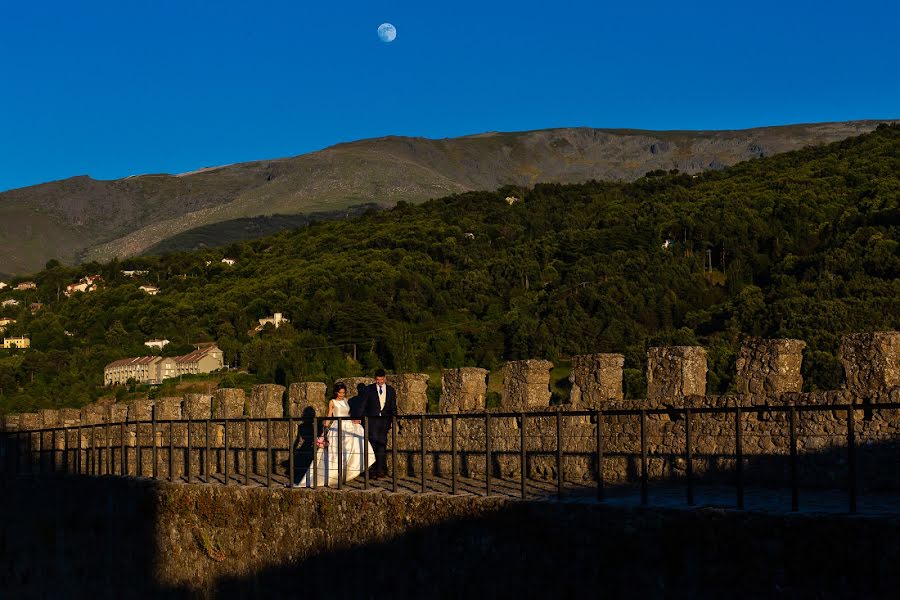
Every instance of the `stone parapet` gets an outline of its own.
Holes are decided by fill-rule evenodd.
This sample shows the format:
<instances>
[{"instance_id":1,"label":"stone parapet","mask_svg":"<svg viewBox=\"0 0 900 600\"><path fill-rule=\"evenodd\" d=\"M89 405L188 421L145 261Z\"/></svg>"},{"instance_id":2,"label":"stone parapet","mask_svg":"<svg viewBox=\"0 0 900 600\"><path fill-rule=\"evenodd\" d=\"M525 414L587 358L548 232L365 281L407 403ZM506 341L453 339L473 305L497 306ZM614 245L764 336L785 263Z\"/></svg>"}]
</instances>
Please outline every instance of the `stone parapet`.
<instances>
[{"instance_id":1,"label":"stone parapet","mask_svg":"<svg viewBox=\"0 0 900 600\"><path fill-rule=\"evenodd\" d=\"M319 415L323 415L327 413L327 406L326 393L327 387L324 383L318 382L298 382L290 385L288 393L288 404L289 416L296 418L304 417L304 412L308 409L312 409Z\"/></svg>"},{"instance_id":2,"label":"stone parapet","mask_svg":"<svg viewBox=\"0 0 900 600\"><path fill-rule=\"evenodd\" d=\"M73 408L64 408L59 410L59 422L62 427L71 427L79 425L81 422L81 414L80 410Z\"/></svg>"},{"instance_id":3,"label":"stone parapet","mask_svg":"<svg viewBox=\"0 0 900 600\"><path fill-rule=\"evenodd\" d=\"M23 413L19 415L19 430L26 431L36 430L41 428L41 416L37 413Z\"/></svg>"},{"instance_id":4,"label":"stone parapet","mask_svg":"<svg viewBox=\"0 0 900 600\"><path fill-rule=\"evenodd\" d=\"M42 409L38 411L41 417L41 426L44 428L56 428L59 424L59 411L55 409Z\"/></svg>"},{"instance_id":5,"label":"stone parapet","mask_svg":"<svg viewBox=\"0 0 900 600\"><path fill-rule=\"evenodd\" d=\"M248 404L250 418L281 418L284 414L284 404L283 399L285 390L284 386L273 384L262 384L253 386Z\"/></svg>"},{"instance_id":6,"label":"stone parapet","mask_svg":"<svg viewBox=\"0 0 900 600\"><path fill-rule=\"evenodd\" d=\"M488 370L472 367L462 367L464 368L446 369L442 370L442 387L439 405L439 412L450 414L464 412L480 411L484 410L487 393L487 382Z\"/></svg>"},{"instance_id":7,"label":"stone parapet","mask_svg":"<svg viewBox=\"0 0 900 600\"><path fill-rule=\"evenodd\" d=\"M219 419L228 418L240 418L244 416L246 399L246 395L243 390L235 388L223 388L217 390L213 399L213 418Z\"/></svg>"},{"instance_id":8,"label":"stone parapet","mask_svg":"<svg viewBox=\"0 0 900 600\"><path fill-rule=\"evenodd\" d=\"M349 399L356 397L361 392L364 387L375 383L375 379L370 377L348 377L348 378L335 379L335 383L344 383L347 387L346 397ZM330 400L333 396L329 390L326 395L326 398ZM327 401L326 403L326 413L327 411Z\"/></svg>"},{"instance_id":9,"label":"stone parapet","mask_svg":"<svg viewBox=\"0 0 900 600\"><path fill-rule=\"evenodd\" d=\"M647 376L647 399L650 404L665 401L673 401L678 398L690 395L704 395L706 390L707 358L706 350L699 346L673 346L671 347L651 347L648 351Z\"/></svg>"},{"instance_id":10,"label":"stone parapet","mask_svg":"<svg viewBox=\"0 0 900 600\"><path fill-rule=\"evenodd\" d=\"M736 386L739 394L775 394L785 392L801 392L803 383L801 372L805 342L791 339L778 339L748 338L743 344L736 361Z\"/></svg>"},{"instance_id":11,"label":"stone parapet","mask_svg":"<svg viewBox=\"0 0 900 600\"><path fill-rule=\"evenodd\" d=\"M569 380L572 384L570 402L573 407L586 408L602 408L608 401L619 401L623 399L623 374L624 356L620 354L613 354L606 353L574 356L572 360L572 367Z\"/></svg>"},{"instance_id":12,"label":"stone parapet","mask_svg":"<svg viewBox=\"0 0 900 600\"><path fill-rule=\"evenodd\" d=\"M155 403L157 420L181 420L182 416L182 397L163 397L156 399Z\"/></svg>"},{"instance_id":13,"label":"stone parapet","mask_svg":"<svg viewBox=\"0 0 900 600\"><path fill-rule=\"evenodd\" d=\"M549 361L532 359L507 362L503 368L503 391L501 397L501 406L507 410L520 410L537 407L549 407L551 393L549 388L550 378L550 371L554 365Z\"/></svg>"},{"instance_id":14,"label":"stone parapet","mask_svg":"<svg viewBox=\"0 0 900 600\"><path fill-rule=\"evenodd\" d=\"M395 389L397 397L398 413L403 414L422 414L427 412L427 391L429 375L420 373L389 375L385 378L387 383Z\"/></svg>"},{"instance_id":15,"label":"stone parapet","mask_svg":"<svg viewBox=\"0 0 900 600\"><path fill-rule=\"evenodd\" d=\"M116 403L109 406L109 421L113 423L119 423L127 421L129 407L125 404L120 403Z\"/></svg>"},{"instance_id":16,"label":"stone parapet","mask_svg":"<svg viewBox=\"0 0 900 600\"><path fill-rule=\"evenodd\" d=\"M108 417L108 412L105 407L97 404L91 404L84 406L81 410L81 424L88 425L95 425L105 423Z\"/></svg>"},{"instance_id":17,"label":"stone parapet","mask_svg":"<svg viewBox=\"0 0 900 600\"><path fill-rule=\"evenodd\" d=\"M3 431L7 432L18 431L20 426L20 422L21 414L11 414L0 417L0 427Z\"/></svg>"},{"instance_id":18,"label":"stone parapet","mask_svg":"<svg viewBox=\"0 0 900 600\"><path fill-rule=\"evenodd\" d=\"M127 416L127 420L131 422L142 421L148 421L152 419L153 411L153 401L145 398L141 398L130 401L126 403L128 408Z\"/></svg>"},{"instance_id":19,"label":"stone parapet","mask_svg":"<svg viewBox=\"0 0 900 600\"><path fill-rule=\"evenodd\" d=\"M183 418L193 420L206 420L211 418L212 410L212 395L196 393L189 393L184 395L183 406Z\"/></svg>"},{"instance_id":20,"label":"stone parapet","mask_svg":"<svg viewBox=\"0 0 900 600\"><path fill-rule=\"evenodd\" d=\"M888 332L860 333L843 336L839 350L838 357L844 367L846 388L855 392L867 392L873 390L900 386L900 332L895 331Z\"/></svg>"}]
</instances>

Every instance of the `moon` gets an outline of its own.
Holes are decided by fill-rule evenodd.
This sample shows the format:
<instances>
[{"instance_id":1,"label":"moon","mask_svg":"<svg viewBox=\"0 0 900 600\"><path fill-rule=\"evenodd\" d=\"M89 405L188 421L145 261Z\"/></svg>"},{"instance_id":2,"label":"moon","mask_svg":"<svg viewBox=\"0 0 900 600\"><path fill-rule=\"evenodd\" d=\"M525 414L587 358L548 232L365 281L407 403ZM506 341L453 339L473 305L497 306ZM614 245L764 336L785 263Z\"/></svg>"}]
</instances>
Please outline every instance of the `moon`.
<instances>
[{"instance_id":1,"label":"moon","mask_svg":"<svg viewBox=\"0 0 900 600\"><path fill-rule=\"evenodd\" d=\"M389 43L395 40L397 32L396 28L390 23L384 23L379 26L377 30L377 34L379 38L382 42Z\"/></svg>"}]
</instances>

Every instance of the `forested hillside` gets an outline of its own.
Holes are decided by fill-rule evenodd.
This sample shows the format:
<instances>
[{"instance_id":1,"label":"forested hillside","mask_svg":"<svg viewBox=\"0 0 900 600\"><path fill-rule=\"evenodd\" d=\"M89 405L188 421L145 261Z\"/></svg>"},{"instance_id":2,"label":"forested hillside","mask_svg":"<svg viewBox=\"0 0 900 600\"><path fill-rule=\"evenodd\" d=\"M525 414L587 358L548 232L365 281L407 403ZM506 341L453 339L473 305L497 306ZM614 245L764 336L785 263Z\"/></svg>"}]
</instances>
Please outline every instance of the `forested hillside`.
<instances>
[{"instance_id":1,"label":"forested hillside","mask_svg":"<svg viewBox=\"0 0 900 600\"><path fill-rule=\"evenodd\" d=\"M52 262L33 278L38 290L0 293L0 299L19 298L21 306L4 308L0 314L18 319L6 335L30 333L33 349L0 351L0 407L4 412L85 403L99 396L103 364L118 358L147 353L142 341L155 336L173 340L166 353L181 353L191 342L217 340L230 362L264 382L323 380L367 371L379 365L398 371L469 365L493 367L510 358L544 357L557 361L578 353L617 351L626 354L626 393L634 398L644 391L643 363L648 345L701 344L709 348L710 392L730 390L736 350L745 335L800 338L808 343L804 377L809 389L836 387L842 374L835 356L841 333L900 328L900 127L881 125L875 132L828 145L745 162L724 170L694 176L658 170L632 183L597 182L468 193L416 205L401 203L393 210L369 213L350 221L314 223L303 229L224 248L68 268ZM105 277L100 291L64 298L58 291L82 276L95 273ZM256 319L283 311L292 324L250 335ZM137 280L123 277L121 269L146 269L150 274ZM144 282L159 286L161 294L150 297L137 288ZM27 304L37 301L45 305L32 316ZM235 258L233 268L220 263L222 257Z\"/></svg>"}]
</instances>

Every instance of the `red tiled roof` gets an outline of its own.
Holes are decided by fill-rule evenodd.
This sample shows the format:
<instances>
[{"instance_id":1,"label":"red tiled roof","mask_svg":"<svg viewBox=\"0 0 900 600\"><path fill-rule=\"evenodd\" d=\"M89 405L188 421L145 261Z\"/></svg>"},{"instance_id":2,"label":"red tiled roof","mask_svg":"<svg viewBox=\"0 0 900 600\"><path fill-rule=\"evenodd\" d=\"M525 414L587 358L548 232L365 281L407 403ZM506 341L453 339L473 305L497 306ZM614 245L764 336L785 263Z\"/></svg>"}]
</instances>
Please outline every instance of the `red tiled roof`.
<instances>
[{"instance_id":1,"label":"red tiled roof","mask_svg":"<svg viewBox=\"0 0 900 600\"><path fill-rule=\"evenodd\" d=\"M141 357L135 357L117 360L106 365L106 368L134 365L144 365L153 363L153 362L160 357L152 356L145 356Z\"/></svg>"}]
</instances>

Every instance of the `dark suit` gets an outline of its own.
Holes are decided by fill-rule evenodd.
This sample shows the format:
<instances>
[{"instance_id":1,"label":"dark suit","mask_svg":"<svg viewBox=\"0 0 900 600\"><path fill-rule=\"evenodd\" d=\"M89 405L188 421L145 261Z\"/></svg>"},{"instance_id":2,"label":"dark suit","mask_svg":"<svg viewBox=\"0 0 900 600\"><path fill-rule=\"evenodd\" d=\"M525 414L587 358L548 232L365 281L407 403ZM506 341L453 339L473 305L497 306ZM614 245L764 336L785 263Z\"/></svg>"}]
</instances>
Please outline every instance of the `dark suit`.
<instances>
[{"instance_id":1,"label":"dark suit","mask_svg":"<svg viewBox=\"0 0 900 600\"><path fill-rule=\"evenodd\" d=\"M369 416L369 425L367 436L375 454L375 462L372 469L376 475L387 475L386 451L387 437L392 425L391 417L397 414L396 393L393 387L385 384L385 400L383 410L381 407L376 384L371 384L359 395L359 399L351 409L351 418L362 421L364 417Z\"/></svg>"}]
</instances>

